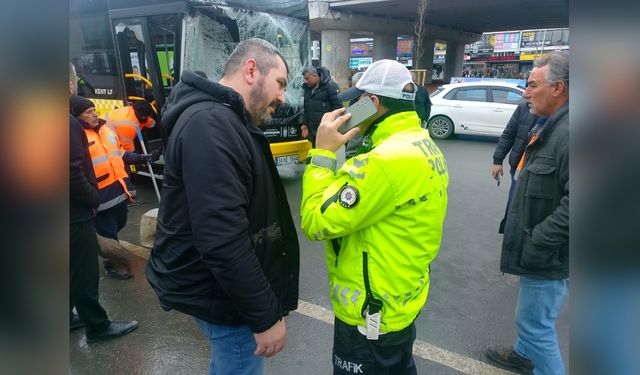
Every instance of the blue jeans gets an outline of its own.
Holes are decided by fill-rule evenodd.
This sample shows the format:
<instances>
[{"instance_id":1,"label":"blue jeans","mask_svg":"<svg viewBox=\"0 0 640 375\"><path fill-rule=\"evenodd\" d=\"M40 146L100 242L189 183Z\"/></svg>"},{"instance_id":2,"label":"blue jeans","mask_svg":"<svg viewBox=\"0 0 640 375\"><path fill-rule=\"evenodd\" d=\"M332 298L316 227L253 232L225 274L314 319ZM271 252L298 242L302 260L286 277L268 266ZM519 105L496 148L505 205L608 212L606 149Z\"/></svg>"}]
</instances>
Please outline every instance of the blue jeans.
<instances>
[{"instance_id":1,"label":"blue jeans","mask_svg":"<svg viewBox=\"0 0 640 375\"><path fill-rule=\"evenodd\" d=\"M565 301L568 294L568 279L558 280L552 280L538 279L521 276L518 303L516 309L516 316L517 336L514 348L517 353L531 360L535 366L534 375L565 375L565 368L557 341L556 322L559 312Z\"/></svg>"},{"instance_id":2,"label":"blue jeans","mask_svg":"<svg viewBox=\"0 0 640 375\"><path fill-rule=\"evenodd\" d=\"M195 318L193 318L206 337L210 341L211 351L210 375L260 375L264 374L264 357L254 355L256 344L254 336L251 330L245 325L231 326L214 324Z\"/></svg>"}]
</instances>

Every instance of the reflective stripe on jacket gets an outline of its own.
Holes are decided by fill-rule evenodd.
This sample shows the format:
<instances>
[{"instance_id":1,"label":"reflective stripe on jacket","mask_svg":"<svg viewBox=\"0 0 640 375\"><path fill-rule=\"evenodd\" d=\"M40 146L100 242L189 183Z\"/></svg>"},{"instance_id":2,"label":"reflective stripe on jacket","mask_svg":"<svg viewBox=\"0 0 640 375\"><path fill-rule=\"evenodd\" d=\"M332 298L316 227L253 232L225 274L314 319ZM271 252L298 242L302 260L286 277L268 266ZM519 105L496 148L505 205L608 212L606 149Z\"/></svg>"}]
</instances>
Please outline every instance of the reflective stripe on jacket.
<instances>
[{"instance_id":1,"label":"reflective stripe on jacket","mask_svg":"<svg viewBox=\"0 0 640 375\"><path fill-rule=\"evenodd\" d=\"M430 264L439 251L447 203L448 174L444 157L427 132L420 127L420 119L414 111L394 114L380 122L372 135L365 137L365 143L369 137L374 149L349 159L335 174L336 156L330 151L313 149L303 178L303 193L301 210L302 228L308 238L314 240L326 240L325 247L330 286L330 295L336 317L349 324L364 326L364 321L361 312L366 296L363 275L363 252L368 254L368 273L373 296L383 302L381 332L400 331L414 320L425 303L428 293Z\"/></svg>"},{"instance_id":2,"label":"reflective stripe on jacket","mask_svg":"<svg viewBox=\"0 0 640 375\"><path fill-rule=\"evenodd\" d=\"M136 116L132 106L127 106L107 112L104 118L107 122L107 126L116 132L125 151L134 152L134 142L137 137L137 133L136 128L140 130L146 127L152 127L155 125L155 121L149 117L145 123L141 124L140 123Z\"/></svg>"},{"instance_id":3,"label":"reflective stripe on jacket","mask_svg":"<svg viewBox=\"0 0 640 375\"><path fill-rule=\"evenodd\" d=\"M116 205L126 200L132 201L135 194L124 165L122 157L124 153L116 134L108 127L103 125L93 129L84 129L87 137L91 159L98 184L100 203L97 211L103 211Z\"/></svg>"}]
</instances>

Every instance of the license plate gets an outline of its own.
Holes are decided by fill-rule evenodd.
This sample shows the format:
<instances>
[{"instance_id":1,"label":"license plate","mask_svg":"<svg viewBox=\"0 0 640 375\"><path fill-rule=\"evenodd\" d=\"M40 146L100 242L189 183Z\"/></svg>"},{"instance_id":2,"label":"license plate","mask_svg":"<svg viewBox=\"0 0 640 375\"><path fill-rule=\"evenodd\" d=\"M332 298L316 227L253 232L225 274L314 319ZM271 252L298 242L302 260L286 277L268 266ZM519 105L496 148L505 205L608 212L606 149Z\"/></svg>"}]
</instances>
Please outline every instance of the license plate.
<instances>
[{"instance_id":1,"label":"license plate","mask_svg":"<svg viewBox=\"0 0 640 375\"><path fill-rule=\"evenodd\" d=\"M279 156L275 157L275 162L276 166L280 166L289 164L293 164L298 162L298 155L290 155L286 156Z\"/></svg>"}]
</instances>

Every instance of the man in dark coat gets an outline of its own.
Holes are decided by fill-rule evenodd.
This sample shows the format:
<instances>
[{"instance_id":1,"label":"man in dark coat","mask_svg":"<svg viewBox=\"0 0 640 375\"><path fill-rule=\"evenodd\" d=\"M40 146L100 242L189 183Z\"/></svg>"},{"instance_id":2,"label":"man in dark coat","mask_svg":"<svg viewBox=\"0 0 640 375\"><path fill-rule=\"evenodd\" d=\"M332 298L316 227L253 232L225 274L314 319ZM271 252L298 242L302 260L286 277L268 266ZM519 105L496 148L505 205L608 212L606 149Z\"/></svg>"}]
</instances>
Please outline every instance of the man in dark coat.
<instances>
[{"instance_id":1,"label":"man in dark coat","mask_svg":"<svg viewBox=\"0 0 640 375\"><path fill-rule=\"evenodd\" d=\"M535 115L530 112L529 104L527 100L522 100L518 105L503 132L493 155L493 162L492 175L494 179L497 174L503 175L503 169L502 164L507 154L511 152L509 156L510 173L514 175L518 163L527 144L530 130L539 120L540 116Z\"/></svg>"},{"instance_id":2,"label":"man in dark coat","mask_svg":"<svg viewBox=\"0 0 640 375\"><path fill-rule=\"evenodd\" d=\"M507 217L503 242L500 268L502 272L520 276L519 296L516 311L517 338L514 347L504 350L490 349L486 354L492 362L521 373L565 375L565 368L557 341L556 320L568 294L569 259L569 53L551 52L536 62L529 78L524 97L529 103L531 113L549 118L542 124L538 124L531 130L532 136L517 167L516 175L517 183Z\"/></svg>"},{"instance_id":3,"label":"man in dark coat","mask_svg":"<svg viewBox=\"0 0 640 375\"><path fill-rule=\"evenodd\" d=\"M432 104L428 93L424 86L417 85L417 89L416 93L415 102L416 111L422 122L424 128L425 128L430 116L431 108Z\"/></svg>"},{"instance_id":4,"label":"man in dark coat","mask_svg":"<svg viewBox=\"0 0 640 375\"><path fill-rule=\"evenodd\" d=\"M333 81L327 68L323 67L316 68L312 66L308 66L303 71L304 83L303 87L304 93L304 106L303 123L301 126L302 136L309 139L314 147L318 126L324 114L343 107L342 103L337 97L339 90L337 84Z\"/></svg>"},{"instance_id":5,"label":"man in dark coat","mask_svg":"<svg viewBox=\"0 0 640 375\"><path fill-rule=\"evenodd\" d=\"M147 279L159 298L161 307L166 310L173 309L192 316L209 341L212 349L211 374L264 373L264 356L269 357L282 351L288 339L284 317L298 306L299 246L285 191L279 177L267 139L257 125L267 123L277 108L285 102L288 68L284 58L270 43L253 37L240 43L230 56L219 84L185 70L178 84L174 87L165 107L162 119L170 134L166 151L162 197L158 217L156 240L146 267Z\"/></svg>"},{"instance_id":6,"label":"man in dark coat","mask_svg":"<svg viewBox=\"0 0 640 375\"><path fill-rule=\"evenodd\" d=\"M499 180L503 173L503 168L502 164L506 156L510 150L509 159L511 182L505 216L500 224L499 233L503 233L506 216L515 188L515 180L514 176L519 162L529 139L529 132L536 123L547 120L545 118L535 115L530 112L528 101L523 99L517 107L504 130L493 155L493 165L491 173L494 179Z\"/></svg>"},{"instance_id":7,"label":"man in dark coat","mask_svg":"<svg viewBox=\"0 0 640 375\"><path fill-rule=\"evenodd\" d=\"M422 123L422 127L425 128L427 127L427 123L429 119L431 111L432 103L430 100L429 94L425 87L419 84L416 84L417 88L415 99L415 105L416 111ZM417 81L415 72L412 72L412 77L415 83Z\"/></svg>"},{"instance_id":8,"label":"man in dark coat","mask_svg":"<svg viewBox=\"0 0 640 375\"><path fill-rule=\"evenodd\" d=\"M98 294L99 279L98 254L99 250L94 221L97 208L99 204L99 197L97 183L90 156L85 132L77 119L70 115L70 142L69 146L70 166L69 173L70 183L69 187L70 221L70 329L86 326L86 342L90 342L118 337L137 329L137 321L118 322L109 320L105 311L99 303ZM77 91L75 68L70 64L70 94L74 96ZM72 311L75 305L77 316Z\"/></svg>"}]
</instances>

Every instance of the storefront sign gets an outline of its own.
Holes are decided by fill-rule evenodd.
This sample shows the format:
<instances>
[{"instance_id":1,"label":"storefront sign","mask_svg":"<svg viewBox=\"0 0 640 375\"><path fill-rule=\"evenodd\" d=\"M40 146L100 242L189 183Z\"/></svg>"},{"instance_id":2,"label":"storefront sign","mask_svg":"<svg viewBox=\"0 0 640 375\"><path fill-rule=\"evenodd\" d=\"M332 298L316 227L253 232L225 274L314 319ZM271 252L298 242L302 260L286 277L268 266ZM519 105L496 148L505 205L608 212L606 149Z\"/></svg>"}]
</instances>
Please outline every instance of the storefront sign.
<instances>
[{"instance_id":1,"label":"storefront sign","mask_svg":"<svg viewBox=\"0 0 640 375\"><path fill-rule=\"evenodd\" d=\"M494 39L494 51L515 50L518 48L520 36L520 33L506 33L502 34L495 34Z\"/></svg>"},{"instance_id":2,"label":"storefront sign","mask_svg":"<svg viewBox=\"0 0 640 375\"><path fill-rule=\"evenodd\" d=\"M529 48L533 47L550 46L552 41L548 40L542 40L545 36L543 31L530 31L526 32L522 32L521 42L520 44L521 48Z\"/></svg>"},{"instance_id":3,"label":"storefront sign","mask_svg":"<svg viewBox=\"0 0 640 375\"><path fill-rule=\"evenodd\" d=\"M520 56L520 60L525 60L527 61L534 60L542 56L542 54L521 54Z\"/></svg>"},{"instance_id":4,"label":"storefront sign","mask_svg":"<svg viewBox=\"0 0 640 375\"><path fill-rule=\"evenodd\" d=\"M491 56L489 57L482 57L474 58L473 61L517 61L519 57L515 56Z\"/></svg>"},{"instance_id":5,"label":"storefront sign","mask_svg":"<svg viewBox=\"0 0 640 375\"><path fill-rule=\"evenodd\" d=\"M354 70L363 69L367 67L373 63L373 58L371 57L362 57L360 58L350 58L350 69Z\"/></svg>"}]
</instances>

